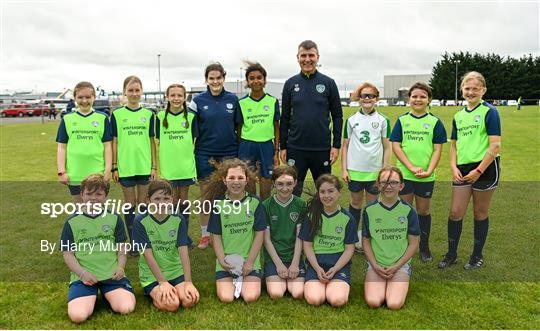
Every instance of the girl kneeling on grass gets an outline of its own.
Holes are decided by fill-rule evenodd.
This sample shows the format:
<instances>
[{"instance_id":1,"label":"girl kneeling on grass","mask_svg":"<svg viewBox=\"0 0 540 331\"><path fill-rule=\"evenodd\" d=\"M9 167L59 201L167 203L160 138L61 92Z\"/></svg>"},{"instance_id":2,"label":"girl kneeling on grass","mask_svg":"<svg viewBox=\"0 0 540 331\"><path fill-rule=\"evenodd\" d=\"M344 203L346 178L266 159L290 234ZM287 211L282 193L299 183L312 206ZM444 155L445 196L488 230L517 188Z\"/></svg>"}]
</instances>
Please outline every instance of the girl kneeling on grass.
<instances>
[{"instance_id":1,"label":"girl kneeling on grass","mask_svg":"<svg viewBox=\"0 0 540 331\"><path fill-rule=\"evenodd\" d=\"M255 176L249 169L247 163L238 159L228 159L218 166L216 171L211 175L203 198L212 202L212 210L207 231L213 234L213 245L217 259L216 264L216 281L217 295L222 302L231 302L240 295L247 303L256 301L260 295L262 273L259 252L262 246L266 227L264 209L259 199L251 193L255 188ZM241 264L240 268L230 262L234 258ZM241 278L237 278L235 272L240 274ZM248 186L250 193L245 190Z\"/></svg>"},{"instance_id":2,"label":"girl kneeling on grass","mask_svg":"<svg viewBox=\"0 0 540 331\"><path fill-rule=\"evenodd\" d=\"M287 290L296 299L303 298L305 272L305 266L302 256L302 241L297 236L300 229L300 216L305 212L306 204L302 199L292 194L297 182L297 172L293 166L279 166L273 170L272 178L276 193L263 202L266 217L265 246L265 260L264 269L267 292L272 299L282 298Z\"/></svg>"},{"instance_id":3,"label":"girl kneeling on grass","mask_svg":"<svg viewBox=\"0 0 540 331\"><path fill-rule=\"evenodd\" d=\"M152 298L154 306L160 310L174 312L181 306L188 309L199 302L199 294L191 280L191 270L188 249L190 242L187 232L188 228L187 222L183 215L173 214L173 188L166 180L156 180L149 183L147 197L149 205L148 212L137 217L134 223L133 234L134 242L147 246L139 260L139 276L145 295Z\"/></svg>"},{"instance_id":4,"label":"girl kneeling on grass","mask_svg":"<svg viewBox=\"0 0 540 331\"><path fill-rule=\"evenodd\" d=\"M124 244L127 239L124 223L118 215L106 212L102 209L110 187L108 181L100 174L93 174L84 179L81 184L81 196L83 204L90 203L91 207L87 209L85 204L83 213L71 215L64 225L61 237L61 248L65 262L71 271L70 283L68 294L68 316L74 323L83 323L93 312L97 298L98 289L109 303L113 311L122 314L128 314L134 310L136 301L130 281L125 277L126 252Z\"/></svg>"},{"instance_id":5,"label":"girl kneeling on grass","mask_svg":"<svg viewBox=\"0 0 540 331\"><path fill-rule=\"evenodd\" d=\"M362 236L364 252L368 261L368 267L365 280L365 298L369 306L373 308L379 308L385 301L388 308L396 310L402 307L406 299L411 271L411 259L418 247L420 231L417 213L410 205L400 200L399 193L404 187L403 175L397 167L386 167L381 170L378 176L377 185L380 192L378 200L367 205L363 213L363 225Z\"/></svg>"},{"instance_id":6,"label":"girl kneeling on grass","mask_svg":"<svg viewBox=\"0 0 540 331\"><path fill-rule=\"evenodd\" d=\"M342 184L336 176L329 174L323 174L315 182L317 194L308 202L307 211L298 237L304 241L303 246L304 252L309 263L306 273L306 282L304 288L304 296L307 302L312 305L319 305L327 301L334 307L340 307L347 303L349 294L351 277L350 273L351 265L351 259L354 253L355 245L358 241L357 228L356 222L353 216L339 206L339 200L342 189Z\"/></svg>"}]
</instances>

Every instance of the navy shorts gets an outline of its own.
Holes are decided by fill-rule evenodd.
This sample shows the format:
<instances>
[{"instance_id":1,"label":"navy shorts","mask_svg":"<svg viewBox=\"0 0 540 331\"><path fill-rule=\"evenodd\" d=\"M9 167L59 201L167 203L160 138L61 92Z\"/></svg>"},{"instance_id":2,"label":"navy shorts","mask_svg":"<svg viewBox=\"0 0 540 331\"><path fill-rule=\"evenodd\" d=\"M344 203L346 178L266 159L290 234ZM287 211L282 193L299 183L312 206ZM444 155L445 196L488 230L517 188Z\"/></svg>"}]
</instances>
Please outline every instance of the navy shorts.
<instances>
[{"instance_id":1,"label":"navy shorts","mask_svg":"<svg viewBox=\"0 0 540 331\"><path fill-rule=\"evenodd\" d=\"M136 176L124 177L120 177L119 179L119 183L124 187L133 187L139 185L148 185L149 183L150 175L134 175Z\"/></svg>"},{"instance_id":2,"label":"navy shorts","mask_svg":"<svg viewBox=\"0 0 540 331\"><path fill-rule=\"evenodd\" d=\"M484 172L478 179L478 180L471 185L470 183L452 183L452 187L468 186L472 186L472 189L476 191L485 191L493 189L497 187L499 182L500 174L500 158L498 155L493 162L486 168ZM456 165L464 177L479 166L480 162L461 165Z\"/></svg>"},{"instance_id":3,"label":"navy shorts","mask_svg":"<svg viewBox=\"0 0 540 331\"><path fill-rule=\"evenodd\" d=\"M330 150L322 151L307 151L303 150L287 149L287 162L289 166L294 166L298 172L298 181L304 181L308 170L310 170L314 181L323 174L327 173L331 173Z\"/></svg>"},{"instance_id":4,"label":"navy shorts","mask_svg":"<svg viewBox=\"0 0 540 331\"><path fill-rule=\"evenodd\" d=\"M191 179L186 179L172 180L168 180L168 181L171 185L174 188L190 186L195 184L196 182L197 181L193 178Z\"/></svg>"},{"instance_id":5,"label":"navy shorts","mask_svg":"<svg viewBox=\"0 0 540 331\"><path fill-rule=\"evenodd\" d=\"M81 185L68 185L68 189L69 189L71 195L74 196L80 195L81 191Z\"/></svg>"},{"instance_id":6,"label":"navy shorts","mask_svg":"<svg viewBox=\"0 0 540 331\"><path fill-rule=\"evenodd\" d=\"M217 280L229 277L234 278L238 277L226 271L216 271L215 275L215 279ZM263 277L262 271L259 269L255 269L257 270L252 270L249 275L250 276L254 276L260 279L264 278Z\"/></svg>"},{"instance_id":7,"label":"navy shorts","mask_svg":"<svg viewBox=\"0 0 540 331\"><path fill-rule=\"evenodd\" d=\"M68 302L79 297L90 296L94 295L97 296L99 290L103 295L111 291L121 288L133 293L133 289L130 282L128 278L125 277L120 280L116 280L108 279L103 281L99 281L97 284L90 286L85 284L80 280L74 282L70 284L68 292Z\"/></svg>"},{"instance_id":8,"label":"navy shorts","mask_svg":"<svg viewBox=\"0 0 540 331\"><path fill-rule=\"evenodd\" d=\"M422 198L430 199L432 196L434 188L434 181L426 182L413 181L409 180L404 180L405 187L399 192L399 195L405 195L415 193L413 194Z\"/></svg>"},{"instance_id":9,"label":"navy shorts","mask_svg":"<svg viewBox=\"0 0 540 331\"><path fill-rule=\"evenodd\" d=\"M272 140L265 142L257 142L245 140L242 139L239 146L239 151L238 156L240 159L248 161L253 170L260 168L259 175L262 177L267 178L271 177L274 165L273 159L274 153L274 145Z\"/></svg>"},{"instance_id":10,"label":"navy shorts","mask_svg":"<svg viewBox=\"0 0 540 331\"><path fill-rule=\"evenodd\" d=\"M351 279L351 263L349 263L333 275L335 276L331 279L333 280L341 280L345 282L350 285ZM306 282L312 280L319 280L319 279L316 272L311 266L308 262L307 264L306 275L305 280ZM320 266L326 271L333 267L332 265L327 265L321 264Z\"/></svg>"},{"instance_id":11,"label":"navy shorts","mask_svg":"<svg viewBox=\"0 0 540 331\"><path fill-rule=\"evenodd\" d=\"M160 284L156 281L148 285L143 288L144 294L146 296L150 296L150 292L157 286ZM185 280L184 275L182 275L172 280L168 280L168 284L169 283L173 286L175 286L184 282Z\"/></svg>"},{"instance_id":12,"label":"navy shorts","mask_svg":"<svg viewBox=\"0 0 540 331\"><path fill-rule=\"evenodd\" d=\"M215 170L214 166L208 162L212 159L218 162L222 162L223 160L235 158L237 157L237 154L222 156L216 156L200 154L195 153L195 157L197 176L199 180L204 180L208 178Z\"/></svg>"},{"instance_id":13,"label":"navy shorts","mask_svg":"<svg viewBox=\"0 0 540 331\"><path fill-rule=\"evenodd\" d=\"M348 184L348 188L350 192L356 193L360 192L364 190L369 193L373 195L377 195L380 193L379 192L376 186L376 181L357 181L351 180Z\"/></svg>"},{"instance_id":14,"label":"navy shorts","mask_svg":"<svg viewBox=\"0 0 540 331\"><path fill-rule=\"evenodd\" d=\"M276 276L278 275L276 266L273 261L270 259L265 262L264 267L264 277ZM305 277L306 269L304 261L301 260L299 263L299 272L298 277ZM284 265L288 268L290 267L291 263L292 262L284 262Z\"/></svg>"}]
</instances>

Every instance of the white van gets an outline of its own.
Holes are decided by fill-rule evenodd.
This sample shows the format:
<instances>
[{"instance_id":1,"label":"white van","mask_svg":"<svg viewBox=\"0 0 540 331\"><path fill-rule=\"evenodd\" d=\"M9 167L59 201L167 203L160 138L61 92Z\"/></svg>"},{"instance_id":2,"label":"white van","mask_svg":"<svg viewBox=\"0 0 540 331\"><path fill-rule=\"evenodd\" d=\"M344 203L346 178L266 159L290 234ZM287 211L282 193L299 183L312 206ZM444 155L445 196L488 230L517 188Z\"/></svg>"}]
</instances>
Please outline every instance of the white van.
<instances>
[{"instance_id":1,"label":"white van","mask_svg":"<svg viewBox=\"0 0 540 331\"><path fill-rule=\"evenodd\" d=\"M386 100L379 100L376 104L376 106L381 107L385 107L389 106L388 101Z\"/></svg>"}]
</instances>

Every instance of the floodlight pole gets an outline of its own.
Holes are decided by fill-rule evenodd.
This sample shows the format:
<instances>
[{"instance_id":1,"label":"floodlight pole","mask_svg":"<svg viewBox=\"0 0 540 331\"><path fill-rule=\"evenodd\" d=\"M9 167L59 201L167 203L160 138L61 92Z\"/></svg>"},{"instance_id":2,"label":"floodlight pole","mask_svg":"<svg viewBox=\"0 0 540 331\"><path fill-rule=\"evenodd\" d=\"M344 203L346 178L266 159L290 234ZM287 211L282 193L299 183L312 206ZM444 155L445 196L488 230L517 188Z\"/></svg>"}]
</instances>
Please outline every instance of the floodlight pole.
<instances>
[{"instance_id":1,"label":"floodlight pole","mask_svg":"<svg viewBox=\"0 0 540 331\"><path fill-rule=\"evenodd\" d=\"M158 62L158 85L160 100L162 100L161 85L160 67L160 60L161 54L157 54Z\"/></svg>"},{"instance_id":2,"label":"floodlight pole","mask_svg":"<svg viewBox=\"0 0 540 331\"><path fill-rule=\"evenodd\" d=\"M455 105L457 105L458 86L458 66L459 60L456 60L455 63L455 101Z\"/></svg>"}]
</instances>

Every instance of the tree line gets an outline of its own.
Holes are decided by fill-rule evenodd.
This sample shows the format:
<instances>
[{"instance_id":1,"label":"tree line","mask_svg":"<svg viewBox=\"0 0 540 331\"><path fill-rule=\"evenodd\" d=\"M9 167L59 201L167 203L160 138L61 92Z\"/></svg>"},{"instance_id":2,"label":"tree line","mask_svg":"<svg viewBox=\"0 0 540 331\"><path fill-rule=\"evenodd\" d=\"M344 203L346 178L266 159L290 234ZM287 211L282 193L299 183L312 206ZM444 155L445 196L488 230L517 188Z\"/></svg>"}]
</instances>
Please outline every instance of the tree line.
<instances>
[{"instance_id":1,"label":"tree line","mask_svg":"<svg viewBox=\"0 0 540 331\"><path fill-rule=\"evenodd\" d=\"M458 100L462 97L459 89L459 85L464 74L473 70L482 73L486 79L487 87L487 92L483 99L489 100L506 99L517 99L521 96L525 104L527 99L540 99L540 57L531 54L522 56L521 58L503 57L497 54L485 54L463 52L445 53L433 68L430 84L433 89L434 99L454 100L455 94L456 66L457 68Z\"/></svg>"}]
</instances>

